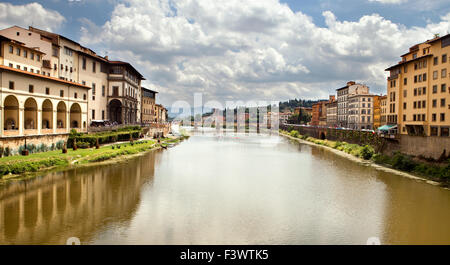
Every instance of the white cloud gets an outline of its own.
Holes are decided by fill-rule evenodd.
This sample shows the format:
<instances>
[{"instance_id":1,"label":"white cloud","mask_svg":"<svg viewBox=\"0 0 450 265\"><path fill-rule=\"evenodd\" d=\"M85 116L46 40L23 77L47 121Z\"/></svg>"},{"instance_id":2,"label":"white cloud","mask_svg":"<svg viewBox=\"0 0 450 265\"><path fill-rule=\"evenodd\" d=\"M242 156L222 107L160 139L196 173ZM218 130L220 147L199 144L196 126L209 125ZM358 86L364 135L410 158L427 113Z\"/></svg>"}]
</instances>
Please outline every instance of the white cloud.
<instances>
[{"instance_id":1,"label":"white cloud","mask_svg":"<svg viewBox=\"0 0 450 265\"><path fill-rule=\"evenodd\" d=\"M0 28L4 28L16 25L24 27L31 25L47 30L53 31L57 29L64 23L65 19L61 14L56 11L44 8L41 4L37 3L31 3L24 5L13 5L9 3L0 3Z\"/></svg>"},{"instance_id":2,"label":"white cloud","mask_svg":"<svg viewBox=\"0 0 450 265\"><path fill-rule=\"evenodd\" d=\"M377 2L385 4L399 4L408 2L408 0L369 0L369 2Z\"/></svg>"},{"instance_id":3,"label":"white cloud","mask_svg":"<svg viewBox=\"0 0 450 265\"><path fill-rule=\"evenodd\" d=\"M159 96L166 105L177 99L191 99L194 92L203 92L207 98L216 100L283 99L299 97L323 98L350 79L368 83L377 94L386 88L384 69L399 60L399 56L414 44L431 38L434 33L446 34L450 29L450 14L442 17L440 22L421 27L406 27L389 21L377 14L367 15L356 21L339 21L331 11L323 12L326 27L318 27L310 17L300 12L294 12L286 5L274 0L247 1L172 0L128 0L116 6L109 21L98 26L86 20L83 25L81 43L109 51L110 58L115 57L132 62L147 78L146 85L161 90Z\"/></svg>"}]
</instances>

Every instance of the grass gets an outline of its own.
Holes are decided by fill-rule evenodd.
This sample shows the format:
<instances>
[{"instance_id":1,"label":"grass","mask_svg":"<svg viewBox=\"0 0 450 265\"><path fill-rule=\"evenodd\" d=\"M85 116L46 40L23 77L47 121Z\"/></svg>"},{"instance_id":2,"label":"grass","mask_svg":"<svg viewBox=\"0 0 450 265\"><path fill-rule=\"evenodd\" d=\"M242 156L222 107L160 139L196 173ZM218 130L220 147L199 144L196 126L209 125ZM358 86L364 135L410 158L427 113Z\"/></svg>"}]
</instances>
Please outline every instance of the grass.
<instances>
[{"instance_id":1,"label":"grass","mask_svg":"<svg viewBox=\"0 0 450 265\"><path fill-rule=\"evenodd\" d=\"M325 140L321 140L303 135L299 135L298 131L292 130L290 132L286 131L280 130L281 133L296 138L302 139L316 144L326 146L347 153L365 160L369 160L377 164L385 166L405 172L411 173L449 185L450 185L450 160L443 164L432 164L419 161L411 156L405 155L398 152L391 156L376 153L372 147L367 145L363 146L355 144L350 144L345 142Z\"/></svg>"},{"instance_id":2,"label":"grass","mask_svg":"<svg viewBox=\"0 0 450 265\"><path fill-rule=\"evenodd\" d=\"M20 174L32 172L36 172L40 170L47 169L53 167L61 167L71 165L71 164L78 165L109 160L117 157L136 154L150 150L168 142L172 143L180 141L180 139L163 139L159 145L153 140L137 141L111 145L107 146L103 146L98 149L93 148L87 149L79 149L75 151L71 149L65 154L60 150L32 154L28 156L16 156L4 157L0 159L0 178L9 174Z\"/></svg>"}]
</instances>

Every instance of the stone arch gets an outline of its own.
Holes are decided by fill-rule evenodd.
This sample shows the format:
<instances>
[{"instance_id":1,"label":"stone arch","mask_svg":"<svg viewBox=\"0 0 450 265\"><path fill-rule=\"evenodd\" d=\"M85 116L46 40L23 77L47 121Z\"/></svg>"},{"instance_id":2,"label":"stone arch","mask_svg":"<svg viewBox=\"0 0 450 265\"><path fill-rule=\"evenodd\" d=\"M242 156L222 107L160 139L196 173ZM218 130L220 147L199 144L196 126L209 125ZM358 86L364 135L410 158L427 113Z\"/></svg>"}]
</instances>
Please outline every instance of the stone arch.
<instances>
[{"instance_id":1,"label":"stone arch","mask_svg":"<svg viewBox=\"0 0 450 265\"><path fill-rule=\"evenodd\" d=\"M52 102L48 99L46 99L42 104L42 129L52 129L53 127L53 106Z\"/></svg>"},{"instance_id":2,"label":"stone arch","mask_svg":"<svg viewBox=\"0 0 450 265\"><path fill-rule=\"evenodd\" d=\"M37 103L35 99L30 97L25 101L24 106L24 129L28 130L33 129L37 129L38 123L38 117L37 113L38 113Z\"/></svg>"},{"instance_id":3,"label":"stone arch","mask_svg":"<svg viewBox=\"0 0 450 265\"><path fill-rule=\"evenodd\" d=\"M4 123L4 130L18 130L19 128L19 103L16 97L11 95L5 98L4 105L4 113L3 117Z\"/></svg>"},{"instance_id":4,"label":"stone arch","mask_svg":"<svg viewBox=\"0 0 450 265\"><path fill-rule=\"evenodd\" d=\"M64 102L60 101L57 106L57 128L67 128L66 124L67 110L66 104Z\"/></svg>"},{"instance_id":5,"label":"stone arch","mask_svg":"<svg viewBox=\"0 0 450 265\"><path fill-rule=\"evenodd\" d=\"M116 122L120 124L122 123L122 103L120 100L114 99L110 101L110 102L108 105L109 118L111 122Z\"/></svg>"},{"instance_id":6,"label":"stone arch","mask_svg":"<svg viewBox=\"0 0 450 265\"><path fill-rule=\"evenodd\" d=\"M81 128L82 123L81 118L81 108L79 104L77 103L73 103L70 109L70 128Z\"/></svg>"}]
</instances>

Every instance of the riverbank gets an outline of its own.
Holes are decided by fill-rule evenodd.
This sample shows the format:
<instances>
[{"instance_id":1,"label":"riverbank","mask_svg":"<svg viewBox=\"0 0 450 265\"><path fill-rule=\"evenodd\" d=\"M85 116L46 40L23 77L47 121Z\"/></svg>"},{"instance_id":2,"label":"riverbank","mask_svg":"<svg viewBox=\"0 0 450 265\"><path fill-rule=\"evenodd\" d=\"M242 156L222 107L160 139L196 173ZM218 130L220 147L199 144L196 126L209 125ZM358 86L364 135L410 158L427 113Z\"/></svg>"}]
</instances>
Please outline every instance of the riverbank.
<instances>
[{"instance_id":1,"label":"riverbank","mask_svg":"<svg viewBox=\"0 0 450 265\"><path fill-rule=\"evenodd\" d=\"M0 185L13 180L19 180L32 178L38 173L46 171L62 171L71 168L82 167L101 164L114 163L132 158L137 155L142 155L148 152L162 148L166 148L183 140L189 136L182 136L162 139L159 144L156 140L139 140L131 142L127 142L102 146L98 149L94 148L83 149L79 148L77 150L69 149L64 153L60 150L32 154L28 156L13 156L5 157L0 159Z\"/></svg>"},{"instance_id":2,"label":"riverbank","mask_svg":"<svg viewBox=\"0 0 450 265\"><path fill-rule=\"evenodd\" d=\"M387 172L419 181L422 181L432 185L439 185L448 188L450 185L450 180L444 176L443 178L426 176L400 170L387 163L381 163L384 161L395 160L395 165L399 164L403 166L413 163L404 156L400 154L398 156L390 157L383 155L375 154L372 148L366 146L362 146L340 142L325 140L321 140L306 136L301 135L296 131L292 131L296 133L279 130L281 135L295 141L305 144L316 146L322 148L353 161L362 164L366 166L370 166L378 170ZM417 167L426 168L436 168L415 162ZM445 171L445 167L439 169Z\"/></svg>"}]
</instances>

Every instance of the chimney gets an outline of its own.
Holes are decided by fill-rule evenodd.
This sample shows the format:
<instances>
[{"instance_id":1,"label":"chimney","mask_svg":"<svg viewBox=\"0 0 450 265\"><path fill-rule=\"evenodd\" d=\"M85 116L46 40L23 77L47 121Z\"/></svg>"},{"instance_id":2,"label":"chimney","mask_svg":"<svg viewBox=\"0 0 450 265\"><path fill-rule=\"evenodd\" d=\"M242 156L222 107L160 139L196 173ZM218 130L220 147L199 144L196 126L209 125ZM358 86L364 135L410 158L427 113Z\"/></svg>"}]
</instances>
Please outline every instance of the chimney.
<instances>
[{"instance_id":1,"label":"chimney","mask_svg":"<svg viewBox=\"0 0 450 265\"><path fill-rule=\"evenodd\" d=\"M349 81L348 83L347 81L347 86L351 86L357 84L353 81Z\"/></svg>"}]
</instances>

